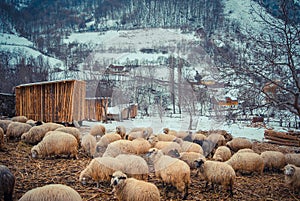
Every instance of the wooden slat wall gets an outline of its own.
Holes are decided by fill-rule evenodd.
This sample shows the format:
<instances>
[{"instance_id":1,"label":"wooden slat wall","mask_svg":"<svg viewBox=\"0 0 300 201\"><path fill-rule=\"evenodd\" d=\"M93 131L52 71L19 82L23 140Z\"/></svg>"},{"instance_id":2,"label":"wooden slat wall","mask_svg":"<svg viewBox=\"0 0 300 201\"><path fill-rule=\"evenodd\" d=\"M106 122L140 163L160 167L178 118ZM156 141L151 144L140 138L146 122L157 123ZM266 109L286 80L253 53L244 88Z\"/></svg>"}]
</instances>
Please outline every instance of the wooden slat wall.
<instances>
[{"instance_id":1,"label":"wooden slat wall","mask_svg":"<svg viewBox=\"0 0 300 201\"><path fill-rule=\"evenodd\" d=\"M23 115L31 119L44 121L47 122L72 122L73 120L80 121L84 119L85 89L85 82L76 80L66 80L64 81L38 83L30 85L21 85L16 87L16 115Z\"/></svg>"},{"instance_id":2,"label":"wooden slat wall","mask_svg":"<svg viewBox=\"0 0 300 201\"><path fill-rule=\"evenodd\" d=\"M108 99L106 98L103 98L99 99L86 99L85 102L85 117L86 119L91 120L102 121L105 115L105 110L108 106Z\"/></svg>"}]
</instances>

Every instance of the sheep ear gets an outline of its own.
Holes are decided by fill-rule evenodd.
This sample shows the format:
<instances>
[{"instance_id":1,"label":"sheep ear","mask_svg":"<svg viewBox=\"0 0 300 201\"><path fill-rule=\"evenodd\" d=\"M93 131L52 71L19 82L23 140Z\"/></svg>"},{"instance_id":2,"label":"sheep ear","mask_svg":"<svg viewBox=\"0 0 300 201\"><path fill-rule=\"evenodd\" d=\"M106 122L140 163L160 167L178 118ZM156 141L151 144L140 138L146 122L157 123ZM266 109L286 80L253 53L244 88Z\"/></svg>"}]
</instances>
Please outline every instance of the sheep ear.
<instances>
[{"instance_id":1,"label":"sheep ear","mask_svg":"<svg viewBox=\"0 0 300 201\"><path fill-rule=\"evenodd\" d=\"M123 179L124 180L128 178L124 176L120 176L122 177L119 177L119 180Z\"/></svg>"},{"instance_id":2,"label":"sheep ear","mask_svg":"<svg viewBox=\"0 0 300 201\"><path fill-rule=\"evenodd\" d=\"M295 172L295 167L291 166L291 171L293 175Z\"/></svg>"}]
</instances>

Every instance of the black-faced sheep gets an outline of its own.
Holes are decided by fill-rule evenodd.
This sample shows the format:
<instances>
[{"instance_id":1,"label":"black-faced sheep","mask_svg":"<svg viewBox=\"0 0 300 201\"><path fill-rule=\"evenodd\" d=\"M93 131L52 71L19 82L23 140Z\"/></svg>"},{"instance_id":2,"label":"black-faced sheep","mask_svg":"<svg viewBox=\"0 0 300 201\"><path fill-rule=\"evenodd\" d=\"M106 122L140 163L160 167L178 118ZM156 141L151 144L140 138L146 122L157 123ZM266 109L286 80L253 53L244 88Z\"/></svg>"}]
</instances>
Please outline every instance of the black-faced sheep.
<instances>
[{"instance_id":1,"label":"black-faced sheep","mask_svg":"<svg viewBox=\"0 0 300 201\"><path fill-rule=\"evenodd\" d=\"M148 179L149 171L147 162L141 157L136 155L126 154L121 154L116 157L117 158L122 166L121 170L125 173L130 177L132 177L136 179L143 180L147 181Z\"/></svg>"},{"instance_id":2,"label":"black-faced sheep","mask_svg":"<svg viewBox=\"0 0 300 201\"><path fill-rule=\"evenodd\" d=\"M234 152L236 152L241 149L247 148L252 149L252 142L249 140L245 138L239 137L235 138L234 138L230 141L226 143L226 147L227 146Z\"/></svg>"},{"instance_id":3,"label":"black-faced sheep","mask_svg":"<svg viewBox=\"0 0 300 201\"><path fill-rule=\"evenodd\" d=\"M71 134L72 135L77 139L78 144L80 144L81 134L78 128L72 127L60 127L62 128L57 128L56 131L59 131Z\"/></svg>"},{"instance_id":4,"label":"black-faced sheep","mask_svg":"<svg viewBox=\"0 0 300 201\"><path fill-rule=\"evenodd\" d=\"M69 157L73 157L77 159L78 151L78 145L77 141L75 137L69 134L63 132L55 131L51 131L55 132L50 135L44 137L43 140L36 145L32 147L31 152L33 158L41 157L45 157L59 155L68 155Z\"/></svg>"},{"instance_id":5,"label":"black-faced sheep","mask_svg":"<svg viewBox=\"0 0 300 201\"><path fill-rule=\"evenodd\" d=\"M12 201L13 199L13 195L15 184L15 177L11 171L10 172L9 168L3 165L0 165L0 195L4 195L4 201Z\"/></svg>"},{"instance_id":6,"label":"black-faced sheep","mask_svg":"<svg viewBox=\"0 0 300 201\"><path fill-rule=\"evenodd\" d=\"M264 163L263 159L259 154L255 153L247 152L243 152L245 153L235 153L228 161L224 162L227 163L233 167L233 168L236 172L238 171L242 173L251 173L256 172L262 175L263 173L264 167Z\"/></svg>"},{"instance_id":7,"label":"black-faced sheep","mask_svg":"<svg viewBox=\"0 0 300 201\"><path fill-rule=\"evenodd\" d=\"M14 116L16 117L12 117L11 120L15 122L26 123L26 121L29 119L25 116Z\"/></svg>"},{"instance_id":8,"label":"black-faced sheep","mask_svg":"<svg viewBox=\"0 0 300 201\"><path fill-rule=\"evenodd\" d=\"M162 151L155 148L151 148L147 154L149 158L154 164L155 173L156 177L160 179L163 183L167 184L171 184L172 186L176 187L177 190L183 194L182 199L186 199L188 195L188 190L190 182L191 182L190 177L190 168L187 163L181 160L165 155L164 155Z\"/></svg>"},{"instance_id":9,"label":"black-faced sheep","mask_svg":"<svg viewBox=\"0 0 300 201\"><path fill-rule=\"evenodd\" d=\"M263 159L264 163L264 166L266 170L273 170L280 171L286 164L285 156L282 152L276 151L265 151L260 154Z\"/></svg>"},{"instance_id":10,"label":"black-faced sheep","mask_svg":"<svg viewBox=\"0 0 300 201\"><path fill-rule=\"evenodd\" d=\"M120 171L118 171L113 173L111 181L111 186L113 187L113 191L116 197L119 201L142 201L140 200L149 201L160 201L160 193L157 187L152 183L147 182L138 180L133 178L127 178L126 174L125 174Z\"/></svg>"},{"instance_id":11,"label":"black-faced sheep","mask_svg":"<svg viewBox=\"0 0 300 201\"><path fill-rule=\"evenodd\" d=\"M122 164L120 164L118 159L111 157L99 157L91 160L91 161L88 165L80 174L79 181L84 185L86 185L88 181L92 180L96 182L97 184L97 189L99 186L100 182L109 182L110 180L111 175L116 171L121 170L122 166Z\"/></svg>"},{"instance_id":12,"label":"black-faced sheep","mask_svg":"<svg viewBox=\"0 0 300 201\"><path fill-rule=\"evenodd\" d=\"M298 167L300 167L300 154L298 153L287 153L289 154L285 154L285 159L287 164L292 164Z\"/></svg>"},{"instance_id":13,"label":"black-faced sheep","mask_svg":"<svg viewBox=\"0 0 300 201\"><path fill-rule=\"evenodd\" d=\"M212 159L216 161L220 161L223 162L228 160L228 158L229 160L231 156L231 152L230 149L226 146L221 146L217 148L212 158Z\"/></svg>"},{"instance_id":14,"label":"black-faced sheep","mask_svg":"<svg viewBox=\"0 0 300 201\"><path fill-rule=\"evenodd\" d=\"M107 148L107 147L110 143L115 141L120 140L122 139L120 135L119 134L111 133L113 134L108 133L108 134L103 135L97 143L96 146L96 152L95 156L100 157L101 157Z\"/></svg>"},{"instance_id":15,"label":"black-faced sheep","mask_svg":"<svg viewBox=\"0 0 300 201\"><path fill-rule=\"evenodd\" d=\"M4 133L4 135L7 131L8 125L13 122L10 120L0 120L0 127L3 129Z\"/></svg>"},{"instance_id":16,"label":"black-faced sheep","mask_svg":"<svg viewBox=\"0 0 300 201\"><path fill-rule=\"evenodd\" d=\"M88 156L92 158L96 152L96 146L97 142L95 137L92 135L88 133L88 134L83 135L81 142L81 146L83 150Z\"/></svg>"},{"instance_id":17,"label":"black-faced sheep","mask_svg":"<svg viewBox=\"0 0 300 201\"><path fill-rule=\"evenodd\" d=\"M41 126L34 126L27 132L22 134L21 136L21 140L27 143L32 144L36 144L40 142L44 137L47 132L47 129L45 127Z\"/></svg>"},{"instance_id":18,"label":"black-faced sheep","mask_svg":"<svg viewBox=\"0 0 300 201\"><path fill-rule=\"evenodd\" d=\"M2 128L0 128L0 150L3 150L4 146L4 132Z\"/></svg>"},{"instance_id":19,"label":"black-faced sheep","mask_svg":"<svg viewBox=\"0 0 300 201\"><path fill-rule=\"evenodd\" d=\"M124 126L120 125L118 126L116 126L116 133L120 135L123 140L126 134L126 128Z\"/></svg>"},{"instance_id":20,"label":"black-faced sheep","mask_svg":"<svg viewBox=\"0 0 300 201\"><path fill-rule=\"evenodd\" d=\"M99 124L92 126L92 127L90 131L90 134L96 137L97 138L102 137L106 132L106 127L104 125Z\"/></svg>"},{"instance_id":21,"label":"black-faced sheep","mask_svg":"<svg viewBox=\"0 0 300 201\"><path fill-rule=\"evenodd\" d=\"M11 138L18 139L20 138L22 134L27 132L33 127L28 124L19 122L14 122L10 123L7 129L7 130L6 134L7 138Z\"/></svg>"},{"instance_id":22,"label":"black-faced sheep","mask_svg":"<svg viewBox=\"0 0 300 201\"><path fill-rule=\"evenodd\" d=\"M295 166L296 165L289 164L284 167L285 182L287 185L291 190L300 192L300 168Z\"/></svg>"},{"instance_id":23,"label":"black-faced sheep","mask_svg":"<svg viewBox=\"0 0 300 201\"><path fill-rule=\"evenodd\" d=\"M50 184L44 186L35 188L30 190L23 195L19 200L20 201L69 201L82 201L82 199L79 193L72 188L68 186L60 184Z\"/></svg>"},{"instance_id":24,"label":"black-faced sheep","mask_svg":"<svg viewBox=\"0 0 300 201\"><path fill-rule=\"evenodd\" d=\"M200 174L200 178L201 178L206 181L207 181L206 186L210 181L212 184L221 184L224 188L228 188L229 186L229 190L232 197L233 195L233 187L236 177L235 171L234 170L231 166L226 163L217 161L206 161L202 159L198 160L195 161L195 162Z\"/></svg>"}]
</instances>

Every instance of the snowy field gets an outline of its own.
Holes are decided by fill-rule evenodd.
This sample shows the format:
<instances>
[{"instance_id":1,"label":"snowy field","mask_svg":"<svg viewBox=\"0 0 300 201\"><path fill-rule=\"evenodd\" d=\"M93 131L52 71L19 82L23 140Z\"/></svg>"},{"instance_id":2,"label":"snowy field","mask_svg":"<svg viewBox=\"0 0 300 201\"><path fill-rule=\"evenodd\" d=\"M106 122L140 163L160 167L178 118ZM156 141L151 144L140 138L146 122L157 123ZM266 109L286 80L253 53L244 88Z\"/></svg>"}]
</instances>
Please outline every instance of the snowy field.
<instances>
[{"instance_id":1,"label":"snowy field","mask_svg":"<svg viewBox=\"0 0 300 201\"><path fill-rule=\"evenodd\" d=\"M149 127L153 128L155 134L162 133L162 129L166 127L176 130L188 130L189 122L189 118L172 117L163 117L162 123L158 117L144 117L142 118L137 118L130 120L125 120L121 122L119 121L112 121L107 124L104 124L108 131L114 131L117 125L122 125L126 127L127 131L134 127ZM242 123L231 124L229 125L224 121L220 120L216 121L204 116L199 117L194 119L195 125L195 129L191 131L202 130L213 130L220 129L225 130L233 135L233 137L243 137L247 138L251 140L263 141L264 135L264 128L259 128L247 127L247 125ZM96 124L103 124L99 122L84 121L82 126L92 126Z\"/></svg>"}]
</instances>

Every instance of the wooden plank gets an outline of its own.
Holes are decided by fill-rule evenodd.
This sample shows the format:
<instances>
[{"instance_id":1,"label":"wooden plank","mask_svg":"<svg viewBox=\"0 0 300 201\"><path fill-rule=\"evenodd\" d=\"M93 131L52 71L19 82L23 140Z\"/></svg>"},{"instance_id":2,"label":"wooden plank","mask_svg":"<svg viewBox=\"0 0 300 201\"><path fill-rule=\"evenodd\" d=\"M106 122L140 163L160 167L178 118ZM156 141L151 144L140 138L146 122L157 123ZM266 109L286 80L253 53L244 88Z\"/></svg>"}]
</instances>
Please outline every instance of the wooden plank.
<instances>
[{"instance_id":1,"label":"wooden plank","mask_svg":"<svg viewBox=\"0 0 300 201\"><path fill-rule=\"evenodd\" d=\"M282 138L294 140L298 140L299 139L295 136L289 135L283 132L278 132L271 130L265 130L265 131L264 135L266 136L270 136Z\"/></svg>"}]
</instances>

